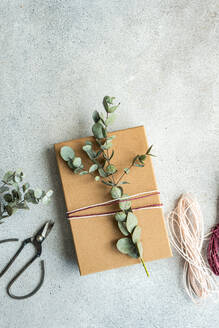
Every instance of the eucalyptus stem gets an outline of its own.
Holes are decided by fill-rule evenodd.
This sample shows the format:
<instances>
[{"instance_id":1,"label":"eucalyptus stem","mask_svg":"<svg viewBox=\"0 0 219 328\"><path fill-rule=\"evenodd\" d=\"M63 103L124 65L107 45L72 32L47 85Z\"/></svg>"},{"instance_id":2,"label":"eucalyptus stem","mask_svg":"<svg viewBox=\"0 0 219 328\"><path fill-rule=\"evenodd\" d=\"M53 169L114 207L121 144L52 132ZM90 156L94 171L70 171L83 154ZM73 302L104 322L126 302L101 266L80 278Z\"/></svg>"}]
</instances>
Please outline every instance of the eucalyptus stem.
<instances>
[{"instance_id":1,"label":"eucalyptus stem","mask_svg":"<svg viewBox=\"0 0 219 328\"><path fill-rule=\"evenodd\" d=\"M88 170L84 169L84 165L80 157L76 157L73 148L66 146L62 147L60 151L60 155L70 168L76 174L83 175L90 174L94 177L96 181L100 181L111 188L110 192L113 199L119 200L118 205L120 209L115 215L119 230L125 237L119 239L116 244L117 248L121 253L129 255L131 257L140 259L140 260L148 277L149 274L143 259L143 247L141 241L141 228L138 224L138 219L133 213L131 205L131 201L128 197L128 195L124 193L122 185L128 183L127 181L122 181L125 175L127 175L133 166L140 167L144 167L144 162L147 156L150 155L151 146L144 154L135 156L131 164L126 168L123 171L116 181L114 174L118 171L113 162L114 151L113 150L110 156L109 150L112 146L112 139L116 136L108 136L108 127L115 119L115 112L119 105L113 105L114 97L105 96L103 100L103 105L106 112L106 116L94 110L93 117L94 123L92 127L92 131L99 148L98 152L93 146L93 142L87 140L82 148L92 163Z\"/></svg>"}]
</instances>

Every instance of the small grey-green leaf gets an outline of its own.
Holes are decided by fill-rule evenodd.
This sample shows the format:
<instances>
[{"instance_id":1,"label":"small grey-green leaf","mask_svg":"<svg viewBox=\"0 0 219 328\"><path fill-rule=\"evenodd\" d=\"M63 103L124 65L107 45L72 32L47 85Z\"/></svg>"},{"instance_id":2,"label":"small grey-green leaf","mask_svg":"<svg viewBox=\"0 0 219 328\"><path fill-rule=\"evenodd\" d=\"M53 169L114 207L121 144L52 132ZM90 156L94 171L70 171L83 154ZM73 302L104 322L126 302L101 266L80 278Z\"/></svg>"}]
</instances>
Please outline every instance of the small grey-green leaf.
<instances>
[{"instance_id":1,"label":"small grey-green leaf","mask_svg":"<svg viewBox=\"0 0 219 328\"><path fill-rule=\"evenodd\" d=\"M124 200L119 202L119 206L122 211L128 210L131 206L131 201L127 199L128 200ZM124 198L128 197L128 196L127 194L123 194L123 197L122 195L121 200Z\"/></svg>"},{"instance_id":2,"label":"small grey-green leaf","mask_svg":"<svg viewBox=\"0 0 219 328\"><path fill-rule=\"evenodd\" d=\"M131 234L133 230L137 225L138 223L137 217L131 212L129 212L127 217L126 224L127 229Z\"/></svg>"},{"instance_id":3,"label":"small grey-green leaf","mask_svg":"<svg viewBox=\"0 0 219 328\"><path fill-rule=\"evenodd\" d=\"M42 195L42 190L38 188L34 191L34 196L38 199L40 199Z\"/></svg>"},{"instance_id":4,"label":"small grey-green leaf","mask_svg":"<svg viewBox=\"0 0 219 328\"><path fill-rule=\"evenodd\" d=\"M137 247L139 254L142 259L143 256L143 247L141 242L139 240L136 245L137 245Z\"/></svg>"},{"instance_id":5,"label":"small grey-green leaf","mask_svg":"<svg viewBox=\"0 0 219 328\"><path fill-rule=\"evenodd\" d=\"M105 122L107 126L111 124L115 121L116 117L116 114L114 113L110 115L109 116L106 120Z\"/></svg>"},{"instance_id":6,"label":"small grey-green leaf","mask_svg":"<svg viewBox=\"0 0 219 328\"><path fill-rule=\"evenodd\" d=\"M98 165L97 164L93 164L89 169L89 173L96 171L98 169Z\"/></svg>"},{"instance_id":7,"label":"small grey-green leaf","mask_svg":"<svg viewBox=\"0 0 219 328\"><path fill-rule=\"evenodd\" d=\"M45 206L46 205L49 203L50 199L49 197L45 196L42 198L42 202Z\"/></svg>"},{"instance_id":8,"label":"small grey-green leaf","mask_svg":"<svg viewBox=\"0 0 219 328\"><path fill-rule=\"evenodd\" d=\"M100 176L95 176L95 179L97 182L100 181Z\"/></svg>"},{"instance_id":9,"label":"small grey-green leaf","mask_svg":"<svg viewBox=\"0 0 219 328\"><path fill-rule=\"evenodd\" d=\"M22 187L24 193L30 186L30 184L29 183L25 183Z\"/></svg>"},{"instance_id":10,"label":"small grey-green leaf","mask_svg":"<svg viewBox=\"0 0 219 328\"><path fill-rule=\"evenodd\" d=\"M12 180L14 175L14 172L13 171L10 171L6 172L3 178L4 183L5 182L8 182Z\"/></svg>"},{"instance_id":11,"label":"small grey-green leaf","mask_svg":"<svg viewBox=\"0 0 219 328\"><path fill-rule=\"evenodd\" d=\"M127 175L128 174L130 170L129 168L125 168L124 171Z\"/></svg>"},{"instance_id":12,"label":"small grey-green leaf","mask_svg":"<svg viewBox=\"0 0 219 328\"><path fill-rule=\"evenodd\" d=\"M140 226L136 226L132 234L132 240L135 245L138 241L140 241L141 235L141 228Z\"/></svg>"},{"instance_id":13,"label":"small grey-green leaf","mask_svg":"<svg viewBox=\"0 0 219 328\"><path fill-rule=\"evenodd\" d=\"M116 245L118 250L122 253L124 254L128 254L128 253L133 247L134 246L131 239L126 237L124 238L122 238L118 240Z\"/></svg>"},{"instance_id":14,"label":"small grey-green leaf","mask_svg":"<svg viewBox=\"0 0 219 328\"><path fill-rule=\"evenodd\" d=\"M139 258L139 255L138 250L136 246L132 247L134 248L131 248L127 254L131 257L135 258Z\"/></svg>"},{"instance_id":15,"label":"small grey-green leaf","mask_svg":"<svg viewBox=\"0 0 219 328\"><path fill-rule=\"evenodd\" d=\"M95 123L97 123L99 121L100 117L99 113L95 110L92 115L92 117Z\"/></svg>"},{"instance_id":16,"label":"small grey-green leaf","mask_svg":"<svg viewBox=\"0 0 219 328\"><path fill-rule=\"evenodd\" d=\"M46 194L47 197L51 197L53 194L53 190L49 190Z\"/></svg>"},{"instance_id":17,"label":"small grey-green leaf","mask_svg":"<svg viewBox=\"0 0 219 328\"><path fill-rule=\"evenodd\" d=\"M122 195L122 189L118 187L114 186L115 187L112 187L111 191L111 195L113 199L117 199L121 197Z\"/></svg>"},{"instance_id":18,"label":"small grey-green leaf","mask_svg":"<svg viewBox=\"0 0 219 328\"><path fill-rule=\"evenodd\" d=\"M73 161L73 165L77 168L79 168L80 167L82 162L80 157L75 157Z\"/></svg>"},{"instance_id":19,"label":"small grey-green leaf","mask_svg":"<svg viewBox=\"0 0 219 328\"><path fill-rule=\"evenodd\" d=\"M85 141L85 145L91 145L92 147L92 142L90 141Z\"/></svg>"},{"instance_id":20,"label":"small grey-green leaf","mask_svg":"<svg viewBox=\"0 0 219 328\"><path fill-rule=\"evenodd\" d=\"M82 171L78 174L80 175L84 175L88 174L88 171Z\"/></svg>"},{"instance_id":21,"label":"small grey-green leaf","mask_svg":"<svg viewBox=\"0 0 219 328\"><path fill-rule=\"evenodd\" d=\"M8 193L4 195L4 200L7 202L11 202L12 200L12 195Z\"/></svg>"},{"instance_id":22,"label":"small grey-green leaf","mask_svg":"<svg viewBox=\"0 0 219 328\"><path fill-rule=\"evenodd\" d=\"M101 123L95 123L92 127L92 131L95 137L99 139L101 139L105 137L104 128Z\"/></svg>"},{"instance_id":23,"label":"small grey-green leaf","mask_svg":"<svg viewBox=\"0 0 219 328\"><path fill-rule=\"evenodd\" d=\"M73 163L72 159L69 159L67 163L68 163L69 168L74 169Z\"/></svg>"},{"instance_id":24,"label":"small grey-green leaf","mask_svg":"<svg viewBox=\"0 0 219 328\"><path fill-rule=\"evenodd\" d=\"M113 174L117 171L116 167L112 164L109 164L106 168L106 172L111 175L112 174Z\"/></svg>"},{"instance_id":25,"label":"small grey-green leaf","mask_svg":"<svg viewBox=\"0 0 219 328\"><path fill-rule=\"evenodd\" d=\"M120 230L123 235L128 236L129 234L128 230L127 230L124 222L122 222L118 221L118 226Z\"/></svg>"},{"instance_id":26,"label":"small grey-green leaf","mask_svg":"<svg viewBox=\"0 0 219 328\"><path fill-rule=\"evenodd\" d=\"M9 190L9 187L3 185L3 186L0 187L0 193L4 193L4 192Z\"/></svg>"},{"instance_id":27,"label":"small grey-green leaf","mask_svg":"<svg viewBox=\"0 0 219 328\"><path fill-rule=\"evenodd\" d=\"M125 221L126 217L126 216L125 212L117 212L115 215L115 219L120 222Z\"/></svg>"},{"instance_id":28,"label":"small grey-green leaf","mask_svg":"<svg viewBox=\"0 0 219 328\"><path fill-rule=\"evenodd\" d=\"M107 173L105 172L103 168L99 168L98 171L101 177L107 177Z\"/></svg>"},{"instance_id":29,"label":"small grey-green leaf","mask_svg":"<svg viewBox=\"0 0 219 328\"><path fill-rule=\"evenodd\" d=\"M63 160L68 161L70 159L74 159L75 155L75 154L74 150L70 147L66 146L63 146L60 151L60 156L61 156Z\"/></svg>"}]
</instances>

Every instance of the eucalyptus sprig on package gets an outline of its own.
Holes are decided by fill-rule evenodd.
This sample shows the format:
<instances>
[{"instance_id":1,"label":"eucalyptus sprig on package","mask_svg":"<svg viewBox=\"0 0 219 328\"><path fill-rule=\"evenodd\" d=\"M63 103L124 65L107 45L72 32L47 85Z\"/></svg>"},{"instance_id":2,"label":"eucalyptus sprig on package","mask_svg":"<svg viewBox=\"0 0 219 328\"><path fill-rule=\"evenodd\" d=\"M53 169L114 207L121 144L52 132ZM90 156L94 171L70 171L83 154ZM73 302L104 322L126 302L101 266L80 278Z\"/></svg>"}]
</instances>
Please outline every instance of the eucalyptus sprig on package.
<instances>
[{"instance_id":1,"label":"eucalyptus sprig on package","mask_svg":"<svg viewBox=\"0 0 219 328\"><path fill-rule=\"evenodd\" d=\"M120 104L114 105L114 97L105 96L103 100L103 105L105 110L105 114L94 111L93 116L94 123L92 127L92 131L95 139L95 145L90 141L86 141L82 148L87 155L88 159L87 163L83 163L80 157L76 156L75 152L71 147L63 146L60 151L60 155L74 173L82 176L89 174L98 182L104 184L109 188L112 199L118 200L119 211L115 215L119 230L125 237L118 240L116 245L118 250L122 253L134 258L139 258L141 261L148 276L149 275L143 259L143 247L141 241L141 228L138 224L138 220L132 210L132 205L128 195L125 193L123 188L125 184L129 184L124 179L133 167L143 168L144 167L147 156L153 156L151 153L152 146L145 150L145 153L136 155L128 166L123 169L119 176L115 177L115 173L118 171L113 162L114 153L113 146L113 139L116 137L112 135L108 136L108 127L114 122L119 105Z\"/></svg>"},{"instance_id":2,"label":"eucalyptus sprig on package","mask_svg":"<svg viewBox=\"0 0 219 328\"><path fill-rule=\"evenodd\" d=\"M29 209L28 203L37 204L41 202L46 205L49 201L53 193L52 189L47 192L38 188L34 190L30 188L30 184L23 181L24 177L24 173L20 170L6 172L2 180L2 184L0 187L0 224L6 218L13 215L16 211L22 209L26 210Z\"/></svg>"}]
</instances>

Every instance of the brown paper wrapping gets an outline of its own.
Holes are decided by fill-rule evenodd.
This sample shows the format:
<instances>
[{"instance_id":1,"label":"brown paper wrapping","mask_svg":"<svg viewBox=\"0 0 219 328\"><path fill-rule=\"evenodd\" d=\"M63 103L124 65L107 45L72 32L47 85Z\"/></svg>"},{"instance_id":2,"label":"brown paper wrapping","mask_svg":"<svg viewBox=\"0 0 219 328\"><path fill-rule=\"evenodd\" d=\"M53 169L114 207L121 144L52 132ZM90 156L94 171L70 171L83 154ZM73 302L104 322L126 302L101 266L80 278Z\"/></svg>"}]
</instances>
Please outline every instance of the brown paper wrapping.
<instances>
[{"instance_id":1,"label":"brown paper wrapping","mask_svg":"<svg viewBox=\"0 0 219 328\"><path fill-rule=\"evenodd\" d=\"M139 259L134 259L126 255L120 253L116 248L116 242L119 238L123 237L118 229L117 224L113 216L106 216L108 217L85 218L70 220L70 223L74 241L80 273L82 275L134 264L139 263ZM55 150L66 203L67 211L72 210L93 204L100 203L110 200L110 188L100 182L97 182L89 175L80 176L73 173L59 155L60 148L65 145L72 147L76 151L76 156L80 156L85 164L88 163L87 155L83 152L82 147L87 139L92 141L94 137L87 137L56 144ZM144 259L146 262L172 256L165 226L162 208L153 208L155 209L139 210L135 212L142 230L142 242L144 250ZM133 128L117 131L110 134L117 135L113 142L113 148L115 152L112 162L118 168L118 172L115 177L119 176L125 167L128 167L131 162L136 155L145 153L148 147L144 127L141 126ZM133 167L130 172L124 179L131 183L123 186L125 193L132 195L143 192L158 189L156 183L152 164L151 157L147 157L144 168ZM139 199L132 202L132 207L160 203L160 198L158 194L144 199ZM95 213L101 213L118 209L118 204L87 210L82 214Z\"/></svg>"}]
</instances>

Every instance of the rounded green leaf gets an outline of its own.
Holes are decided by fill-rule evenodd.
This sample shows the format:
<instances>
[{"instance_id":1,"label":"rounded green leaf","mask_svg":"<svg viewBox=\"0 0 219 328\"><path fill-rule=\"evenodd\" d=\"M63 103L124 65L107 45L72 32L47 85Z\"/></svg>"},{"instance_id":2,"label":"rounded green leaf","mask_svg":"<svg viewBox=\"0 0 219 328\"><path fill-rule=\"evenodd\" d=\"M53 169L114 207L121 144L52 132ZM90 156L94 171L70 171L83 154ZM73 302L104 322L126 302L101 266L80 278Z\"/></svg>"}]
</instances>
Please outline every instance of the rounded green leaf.
<instances>
[{"instance_id":1,"label":"rounded green leaf","mask_svg":"<svg viewBox=\"0 0 219 328\"><path fill-rule=\"evenodd\" d=\"M95 123L96 123L100 120L100 116L98 112L95 110L92 115L92 117Z\"/></svg>"},{"instance_id":2,"label":"rounded green leaf","mask_svg":"<svg viewBox=\"0 0 219 328\"><path fill-rule=\"evenodd\" d=\"M7 202L11 202L12 200L12 195L8 193L4 195L4 200Z\"/></svg>"},{"instance_id":3,"label":"rounded green leaf","mask_svg":"<svg viewBox=\"0 0 219 328\"><path fill-rule=\"evenodd\" d=\"M70 159L74 159L75 155L74 151L71 147L65 146L63 146L60 151L60 156L61 156L63 160L68 161Z\"/></svg>"},{"instance_id":4,"label":"rounded green leaf","mask_svg":"<svg viewBox=\"0 0 219 328\"><path fill-rule=\"evenodd\" d=\"M122 189L118 187L114 186L115 187L112 187L111 191L111 195L113 199L117 199L121 197L122 195Z\"/></svg>"},{"instance_id":5,"label":"rounded green leaf","mask_svg":"<svg viewBox=\"0 0 219 328\"><path fill-rule=\"evenodd\" d=\"M118 240L116 245L118 250L122 253L124 254L128 254L128 253L133 247L134 246L131 239L127 237L126 238L122 238Z\"/></svg>"},{"instance_id":6,"label":"rounded green leaf","mask_svg":"<svg viewBox=\"0 0 219 328\"><path fill-rule=\"evenodd\" d=\"M100 176L96 176L95 179L96 181L100 181Z\"/></svg>"},{"instance_id":7,"label":"rounded green leaf","mask_svg":"<svg viewBox=\"0 0 219 328\"><path fill-rule=\"evenodd\" d=\"M82 171L78 174L80 175L84 175L88 174L88 171Z\"/></svg>"},{"instance_id":8,"label":"rounded green leaf","mask_svg":"<svg viewBox=\"0 0 219 328\"><path fill-rule=\"evenodd\" d=\"M137 225L138 223L137 217L131 212L129 212L127 217L126 224L127 229L131 234L133 230Z\"/></svg>"},{"instance_id":9,"label":"rounded green leaf","mask_svg":"<svg viewBox=\"0 0 219 328\"><path fill-rule=\"evenodd\" d=\"M126 216L125 212L119 212L115 214L115 218L116 220L121 222L124 221L125 221L126 217Z\"/></svg>"},{"instance_id":10,"label":"rounded green leaf","mask_svg":"<svg viewBox=\"0 0 219 328\"><path fill-rule=\"evenodd\" d=\"M140 242L141 234L141 228L140 226L136 226L132 234L132 239L133 243L134 243L136 244L139 240Z\"/></svg>"},{"instance_id":11,"label":"rounded green leaf","mask_svg":"<svg viewBox=\"0 0 219 328\"><path fill-rule=\"evenodd\" d=\"M128 230L127 230L124 222L120 222L119 220L118 225L118 226L120 230L123 235L128 236L129 234Z\"/></svg>"},{"instance_id":12,"label":"rounded green leaf","mask_svg":"<svg viewBox=\"0 0 219 328\"><path fill-rule=\"evenodd\" d=\"M42 190L38 188L34 191L34 195L38 200L42 195Z\"/></svg>"},{"instance_id":13,"label":"rounded green leaf","mask_svg":"<svg viewBox=\"0 0 219 328\"><path fill-rule=\"evenodd\" d=\"M48 198L46 194L42 199L42 203L45 205L47 205L49 203L50 199L49 196Z\"/></svg>"},{"instance_id":14,"label":"rounded green leaf","mask_svg":"<svg viewBox=\"0 0 219 328\"><path fill-rule=\"evenodd\" d=\"M106 168L106 172L111 175L112 174L113 174L117 171L116 167L112 164L108 165Z\"/></svg>"},{"instance_id":15,"label":"rounded green leaf","mask_svg":"<svg viewBox=\"0 0 219 328\"><path fill-rule=\"evenodd\" d=\"M73 161L73 163L74 167L79 168L80 167L82 162L80 157L75 157Z\"/></svg>"},{"instance_id":16,"label":"rounded green leaf","mask_svg":"<svg viewBox=\"0 0 219 328\"><path fill-rule=\"evenodd\" d=\"M98 165L97 164L93 164L89 169L89 173L96 171L98 169Z\"/></svg>"},{"instance_id":17,"label":"rounded green leaf","mask_svg":"<svg viewBox=\"0 0 219 328\"><path fill-rule=\"evenodd\" d=\"M7 183L8 183L13 180L14 174L14 172L13 171L10 171L6 172L3 178L3 181Z\"/></svg>"},{"instance_id":18,"label":"rounded green leaf","mask_svg":"<svg viewBox=\"0 0 219 328\"><path fill-rule=\"evenodd\" d=\"M131 206L131 201L127 199L128 200L124 200L119 202L119 206L122 211L128 210ZM128 196L127 194L123 194L123 197L122 195L121 200L126 197L128 197Z\"/></svg>"},{"instance_id":19,"label":"rounded green leaf","mask_svg":"<svg viewBox=\"0 0 219 328\"><path fill-rule=\"evenodd\" d=\"M138 258L139 256L138 251L136 247L133 243L131 239L127 237L123 238L122 238L116 242L118 243L116 244L117 248L121 253L126 254L134 258Z\"/></svg>"},{"instance_id":20,"label":"rounded green leaf","mask_svg":"<svg viewBox=\"0 0 219 328\"><path fill-rule=\"evenodd\" d=\"M98 123L95 123L92 127L92 131L94 135L97 139L101 139L105 137L105 130L102 124L97 122Z\"/></svg>"},{"instance_id":21,"label":"rounded green leaf","mask_svg":"<svg viewBox=\"0 0 219 328\"><path fill-rule=\"evenodd\" d=\"M67 163L69 167L69 168L74 169L73 162L72 158L71 160L70 158Z\"/></svg>"},{"instance_id":22,"label":"rounded green leaf","mask_svg":"<svg viewBox=\"0 0 219 328\"><path fill-rule=\"evenodd\" d=\"M47 197L51 197L53 194L53 190L49 190L46 194Z\"/></svg>"}]
</instances>

